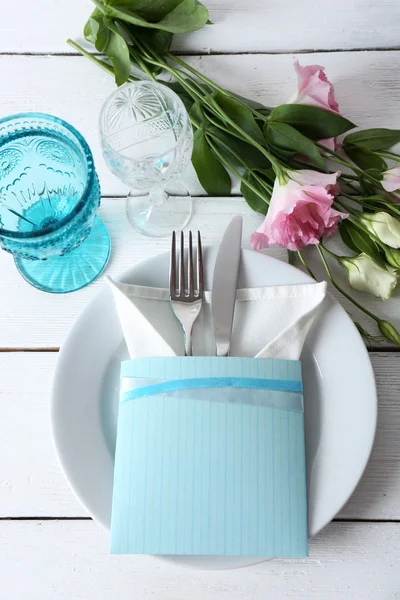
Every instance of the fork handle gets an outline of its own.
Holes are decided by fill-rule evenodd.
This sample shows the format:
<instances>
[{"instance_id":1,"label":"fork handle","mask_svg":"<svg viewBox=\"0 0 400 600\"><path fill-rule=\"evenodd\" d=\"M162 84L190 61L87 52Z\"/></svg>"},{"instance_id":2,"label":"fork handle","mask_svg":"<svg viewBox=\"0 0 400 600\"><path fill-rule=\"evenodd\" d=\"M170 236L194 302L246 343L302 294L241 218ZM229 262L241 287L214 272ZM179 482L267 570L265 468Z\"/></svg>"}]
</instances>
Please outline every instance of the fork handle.
<instances>
[{"instance_id":1,"label":"fork handle","mask_svg":"<svg viewBox=\"0 0 400 600\"><path fill-rule=\"evenodd\" d=\"M192 341L192 330L189 331L189 332L185 330L184 335L185 355L186 356L192 356L193 354Z\"/></svg>"}]
</instances>

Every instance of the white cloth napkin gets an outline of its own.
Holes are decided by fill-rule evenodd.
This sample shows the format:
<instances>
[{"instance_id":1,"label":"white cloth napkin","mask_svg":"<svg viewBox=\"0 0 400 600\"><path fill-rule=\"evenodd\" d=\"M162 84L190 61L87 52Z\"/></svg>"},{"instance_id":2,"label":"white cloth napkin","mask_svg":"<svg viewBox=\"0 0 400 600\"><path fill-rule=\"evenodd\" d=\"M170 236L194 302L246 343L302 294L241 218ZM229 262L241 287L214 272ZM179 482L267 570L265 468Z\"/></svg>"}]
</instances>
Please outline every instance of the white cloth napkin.
<instances>
[{"instance_id":1,"label":"white cloth napkin","mask_svg":"<svg viewBox=\"0 0 400 600\"><path fill-rule=\"evenodd\" d=\"M264 287L238 290L232 336L231 355L264 358L299 359L305 339L317 313L318 308L326 295L326 282L307 284ZM183 331L172 311L169 302L169 291L165 289L145 287L117 282L107 278L114 297L116 306L129 353L131 358L160 356L184 355ZM194 326L193 339L193 354L200 356L215 355L215 348L210 307L211 293L206 291L202 310Z\"/></svg>"}]
</instances>

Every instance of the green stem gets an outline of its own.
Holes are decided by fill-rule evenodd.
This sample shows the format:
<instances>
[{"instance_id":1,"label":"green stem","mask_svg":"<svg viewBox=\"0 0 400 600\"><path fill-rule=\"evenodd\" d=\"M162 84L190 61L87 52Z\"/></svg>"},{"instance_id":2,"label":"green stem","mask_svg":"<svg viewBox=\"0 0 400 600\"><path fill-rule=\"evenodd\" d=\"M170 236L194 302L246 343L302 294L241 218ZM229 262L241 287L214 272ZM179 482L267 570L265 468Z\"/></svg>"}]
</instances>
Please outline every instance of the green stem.
<instances>
[{"instance_id":1,"label":"green stem","mask_svg":"<svg viewBox=\"0 0 400 600\"><path fill-rule=\"evenodd\" d=\"M338 205L349 213L354 215L355 216L361 214L360 211L358 211L348 206L341 201L337 198L336 198L334 202L334 204ZM341 196L346 196L346 195L342 193Z\"/></svg>"},{"instance_id":2,"label":"green stem","mask_svg":"<svg viewBox=\"0 0 400 600\"><path fill-rule=\"evenodd\" d=\"M356 219L350 216L349 221L356 227L368 235L372 241L374 241L378 246L384 250L386 246L385 245L380 239L371 232L361 223Z\"/></svg>"},{"instance_id":3,"label":"green stem","mask_svg":"<svg viewBox=\"0 0 400 600\"><path fill-rule=\"evenodd\" d=\"M341 155L335 151L329 148L318 142L315 142L318 147L336 158L344 162L342 163L344 164L350 168L353 169L353 165L347 161L345 161Z\"/></svg>"},{"instance_id":4,"label":"green stem","mask_svg":"<svg viewBox=\"0 0 400 600\"><path fill-rule=\"evenodd\" d=\"M199 97L209 108L217 116L228 123L234 129L239 133L243 139L255 147L268 158L272 165L276 167L280 171L280 167L278 161L262 146L256 141L245 131L232 120L218 104L214 99L207 95L201 96L199 94L196 90L191 90L196 92ZM164 66L159 61L157 66L162 66L167 69L176 76L179 71L170 66L166 62ZM191 82L198 86L197 82L190 77L185 75ZM179 59L180 63L187 67L186 63L185 63ZM230 96L232 95L224 91L224 95ZM179 76L179 80L182 82L183 77ZM176 59L172 53L170 56ZM194 68L193 70L197 75L197 72ZM231 133L233 132L227 131Z\"/></svg>"},{"instance_id":5,"label":"green stem","mask_svg":"<svg viewBox=\"0 0 400 600\"><path fill-rule=\"evenodd\" d=\"M307 271L313 279L317 281L317 279L313 272L304 258L301 252L298 249L297 254L301 262Z\"/></svg>"},{"instance_id":6,"label":"green stem","mask_svg":"<svg viewBox=\"0 0 400 600\"><path fill-rule=\"evenodd\" d=\"M332 273L324 255L323 251L318 244L317 248L321 258L329 279L334 287L345 297L354 305L363 312L378 323L379 323L380 319L361 305L359 303L337 284L332 275Z\"/></svg>"},{"instance_id":7,"label":"green stem","mask_svg":"<svg viewBox=\"0 0 400 600\"><path fill-rule=\"evenodd\" d=\"M97 65L109 74L115 76L115 73L113 67L107 63L99 59L92 54L88 52L71 39L67 39L67 43L81 54Z\"/></svg>"},{"instance_id":8,"label":"green stem","mask_svg":"<svg viewBox=\"0 0 400 600\"><path fill-rule=\"evenodd\" d=\"M208 112L205 112L205 116L210 122L212 124L216 127L222 131L223 131L229 135L234 137L246 143L248 143L248 142L240 133L236 131L232 131L232 130L226 127L220 122L219 122L212 117Z\"/></svg>"},{"instance_id":9,"label":"green stem","mask_svg":"<svg viewBox=\"0 0 400 600\"><path fill-rule=\"evenodd\" d=\"M213 89L222 93L225 95L231 95L227 91L214 82L181 59L170 52L166 52L166 56L184 68L203 81Z\"/></svg>"},{"instance_id":10,"label":"green stem","mask_svg":"<svg viewBox=\"0 0 400 600\"><path fill-rule=\"evenodd\" d=\"M348 179L352 181L357 181L358 183L358 177L356 175L352 175L347 173L341 173L340 178ZM350 185L352 184L347 184Z\"/></svg>"},{"instance_id":11,"label":"green stem","mask_svg":"<svg viewBox=\"0 0 400 600\"><path fill-rule=\"evenodd\" d=\"M238 102L250 110L257 119L265 121L268 120L266 116L261 114L255 109L245 103L217 84L193 67L175 55L170 52L167 52L166 56L178 64L201 80L210 87L215 90L229 97L234 97L237 102Z\"/></svg>"},{"instance_id":12,"label":"green stem","mask_svg":"<svg viewBox=\"0 0 400 600\"><path fill-rule=\"evenodd\" d=\"M144 60L167 70L176 77L181 72L170 65L151 48L146 42L139 39L130 32L127 32L144 55L143 58ZM185 77L179 76L180 81L188 81L196 87L194 88L190 87L192 92L196 94L200 100L205 100L204 91L196 80L185 73ZM169 55L173 57L173 55L167 52L167 56ZM181 61L184 66L185 66L185 62Z\"/></svg>"},{"instance_id":13,"label":"green stem","mask_svg":"<svg viewBox=\"0 0 400 600\"><path fill-rule=\"evenodd\" d=\"M361 190L355 187L353 183L346 181L345 180L344 184L356 193L353 197L352 195L351 197L353 200L356 195L359 197L364 197L362 196L361 195ZM339 180L343 178L343 175L341 175L339 179ZM357 177L356 179L358 180Z\"/></svg>"},{"instance_id":14,"label":"green stem","mask_svg":"<svg viewBox=\"0 0 400 600\"><path fill-rule=\"evenodd\" d=\"M324 250L325 251L336 260L339 262L341 257L333 252L329 249L321 242L320 241L320 245Z\"/></svg>"},{"instance_id":15,"label":"green stem","mask_svg":"<svg viewBox=\"0 0 400 600\"><path fill-rule=\"evenodd\" d=\"M225 158L220 152L206 131L206 136L211 148L222 164L228 169L242 182L250 189L256 194L267 204L269 204L264 195L254 186L241 175Z\"/></svg>"},{"instance_id":16,"label":"green stem","mask_svg":"<svg viewBox=\"0 0 400 600\"><path fill-rule=\"evenodd\" d=\"M381 150L378 154L383 157L400 163L400 156L399 156L396 154L389 151L381 152Z\"/></svg>"},{"instance_id":17,"label":"green stem","mask_svg":"<svg viewBox=\"0 0 400 600\"><path fill-rule=\"evenodd\" d=\"M145 61L165 69L178 79L183 86L195 100L200 100L209 107L210 110L218 117L225 121L242 136L243 139L255 147L268 158L271 163L278 171L281 170L278 161L262 146L257 142L232 120L209 95L205 95L198 83L189 76L182 77L178 69L173 68L164 60L160 60L160 56L156 59L148 58L148 55L143 57ZM154 56L155 54L151 48L131 34L132 38L141 50L145 49ZM191 84L193 84L200 89L200 91L195 89ZM181 61L185 67L187 64ZM225 91L225 95L228 95Z\"/></svg>"},{"instance_id":18,"label":"green stem","mask_svg":"<svg viewBox=\"0 0 400 600\"><path fill-rule=\"evenodd\" d=\"M138 54L139 53L134 53L133 49L130 46L129 50L130 54L134 59L143 71L143 72L147 74L150 79L155 82L157 82L157 79L144 62Z\"/></svg>"},{"instance_id":19,"label":"green stem","mask_svg":"<svg viewBox=\"0 0 400 600\"><path fill-rule=\"evenodd\" d=\"M272 193L273 187L264 180L250 167L247 164L243 159L217 136L213 136L212 132L207 131L207 135L211 137L215 137L217 143L224 147L226 151L228 151L231 155L235 157L238 162L240 162L244 169L246 169L258 182L267 192ZM228 167L231 169L233 167Z\"/></svg>"},{"instance_id":20,"label":"green stem","mask_svg":"<svg viewBox=\"0 0 400 600\"><path fill-rule=\"evenodd\" d=\"M67 43L76 50L83 56L87 58L92 62L101 68L106 72L114 77L115 77L115 72L113 67L109 64L102 60L101 60L83 48L78 44L71 39L67 39ZM138 79L131 75L129 78L129 81L138 81Z\"/></svg>"},{"instance_id":21,"label":"green stem","mask_svg":"<svg viewBox=\"0 0 400 600\"><path fill-rule=\"evenodd\" d=\"M330 160L338 164L341 164L352 170L360 176L360 175L364 177L369 180L376 185L380 182L374 178L364 171L348 161L347 161L336 152L327 147L322 144L315 142L318 147L330 155Z\"/></svg>"}]
</instances>

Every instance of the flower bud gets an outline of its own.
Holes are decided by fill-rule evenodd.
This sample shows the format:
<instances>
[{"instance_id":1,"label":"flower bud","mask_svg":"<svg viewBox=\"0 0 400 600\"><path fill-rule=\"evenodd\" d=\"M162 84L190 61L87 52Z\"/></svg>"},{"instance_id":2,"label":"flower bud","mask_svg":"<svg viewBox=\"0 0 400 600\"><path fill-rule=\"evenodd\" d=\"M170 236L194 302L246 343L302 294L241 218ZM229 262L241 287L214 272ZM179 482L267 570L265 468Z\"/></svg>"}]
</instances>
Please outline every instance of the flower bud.
<instances>
[{"instance_id":1,"label":"flower bud","mask_svg":"<svg viewBox=\"0 0 400 600\"><path fill-rule=\"evenodd\" d=\"M369 213L365 213L359 217L360 222L367 228L369 232L373 234L382 242L392 248L400 248L400 221L388 213L382 211L370 214Z\"/></svg>"},{"instance_id":2,"label":"flower bud","mask_svg":"<svg viewBox=\"0 0 400 600\"><path fill-rule=\"evenodd\" d=\"M386 339L392 342L398 346L400 346L400 334L392 324L381 319L378 323L379 330Z\"/></svg>"},{"instance_id":3,"label":"flower bud","mask_svg":"<svg viewBox=\"0 0 400 600\"><path fill-rule=\"evenodd\" d=\"M384 250L387 262L393 267L397 269L400 269L400 252L396 249L385 247Z\"/></svg>"},{"instance_id":4,"label":"flower bud","mask_svg":"<svg viewBox=\"0 0 400 600\"><path fill-rule=\"evenodd\" d=\"M353 258L344 257L340 259L340 263L347 269L349 282L351 286L356 290L369 293L383 300L388 300L392 293L398 282L397 270L389 266L385 267L367 255L363 253Z\"/></svg>"}]
</instances>

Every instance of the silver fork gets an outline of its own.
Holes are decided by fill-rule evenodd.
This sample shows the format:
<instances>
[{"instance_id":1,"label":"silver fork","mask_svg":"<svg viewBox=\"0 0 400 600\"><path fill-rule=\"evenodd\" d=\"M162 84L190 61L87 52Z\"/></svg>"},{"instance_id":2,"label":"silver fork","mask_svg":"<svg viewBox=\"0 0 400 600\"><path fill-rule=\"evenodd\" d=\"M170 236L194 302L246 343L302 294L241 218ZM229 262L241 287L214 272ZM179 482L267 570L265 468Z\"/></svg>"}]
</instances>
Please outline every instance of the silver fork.
<instances>
[{"instance_id":1,"label":"silver fork","mask_svg":"<svg viewBox=\"0 0 400 600\"><path fill-rule=\"evenodd\" d=\"M184 243L184 233L181 231L180 240L179 273L179 281L177 286L176 234L174 231L172 235L170 270L170 301L173 312L181 324L184 332L185 352L185 356L192 356L192 332L194 323L200 312L202 307L203 295L203 266L201 240L200 232L197 233L197 268L196 287L195 284L192 232L190 230L189 235L188 257L187 264L187 280L188 284L186 286L186 277Z\"/></svg>"}]
</instances>

